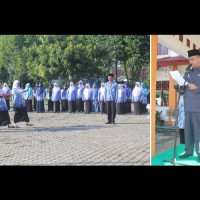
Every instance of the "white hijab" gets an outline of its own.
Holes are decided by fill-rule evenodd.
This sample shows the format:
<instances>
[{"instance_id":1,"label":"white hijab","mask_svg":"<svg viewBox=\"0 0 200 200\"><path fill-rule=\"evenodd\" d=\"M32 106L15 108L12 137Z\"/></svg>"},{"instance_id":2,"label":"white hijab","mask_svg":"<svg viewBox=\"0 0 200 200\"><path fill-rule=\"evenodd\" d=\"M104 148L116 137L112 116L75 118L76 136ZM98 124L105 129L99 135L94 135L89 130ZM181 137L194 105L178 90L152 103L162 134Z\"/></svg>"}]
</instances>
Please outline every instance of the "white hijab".
<instances>
[{"instance_id":1,"label":"white hijab","mask_svg":"<svg viewBox=\"0 0 200 200\"><path fill-rule=\"evenodd\" d=\"M15 80L13 83L13 85L12 90L18 88L20 88L17 84L21 81Z\"/></svg>"},{"instance_id":2,"label":"white hijab","mask_svg":"<svg viewBox=\"0 0 200 200\"><path fill-rule=\"evenodd\" d=\"M5 94L5 92L1 87L0 90L0 95ZM1 86L2 86L1 82L0 85Z\"/></svg>"},{"instance_id":3,"label":"white hijab","mask_svg":"<svg viewBox=\"0 0 200 200\"><path fill-rule=\"evenodd\" d=\"M69 93L70 95L75 88L74 83L72 82L70 82ZM72 83L72 87L71 85Z\"/></svg>"},{"instance_id":4,"label":"white hijab","mask_svg":"<svg viewBox=\"0 0 200 200\"><path fill-rule=\"evenodd\" d=\"M16 84L20 83L20 81L16 80L13 82L12 93L13 95L15 91L18 95L19 94L23 96L25 94L23 89L19 88L21 87Z\"/></svg>"},{"instance_id":5,"label":"white hijab","mask_svg":"<svg viewBox=\"0 0 200 200\"><path fill-rule=\"evenodd\" d=\"M83 82L80 80L79 82L78 89L80 89L84 88Z\"/></svg>"},{"instance_id":6,"label":"white hijab","mask_svg":"<svg viewBox=\"0 0 200 200\"><path fill-rule=\"evenodd\" d=\"M6 84L8 83L4 83L3 86L3 88L2 89L7 93L8 90L10 89L8 85Z\"/></svg>"},{"instance_id":7,"label":"white hijab","mask_svg":"<svg viewBox=\"0 0 200 200\"><path fill-rule=\"evenodd\" d=\"M103 81L101 84L100 92L101 90L101 94L102 96L105 92L105 83ZM103 86L103 87L102 88L102 86Z\"/></svg>"},{"instance_id":8,"label":"white hijab","mask_svg":"<svg viewBox=\"0 0 200 200\"><path fill-rule=\"evenodd\" d=\"M91 93L90 84L88 83L84 86L88 86L88 88L85 87L84 91L84 95L86 99L89 99L89 97Z\"/></svg>"},{"instance_id":9,"label":"white hijab","mask_svg":"<svg viewBox=\"0 0 200 200\"><path fill-rule=\"evenodd\" d=\"M57 94L58 90L59 92L60 87L58 87L58 85L55 81L54 86L52 90L52 98L54 98Z\"/></svg>"},{"instance_id":10,"label":"white hijab","mask_svg":"<svg viewBox=\"0 0 200 200\"><path fill-rule=\"evenodd\" d=\"M80 95L80 92L82 88L84 89L83 83L80 79L78 87L78 95Z\"/></svg>"},{"instance_id":11,"label":"white hijab","mask_svg":"<svg viewBox=\"0 0 200 200\"><path fill-rule=\"evenodd\" d=\"M122 96L123 88L121 84L118 84L118 98L121 98Z\"/></svg>"},{"instance_id":12,"label":"white hijab","mask_svg":"<svg viewBox=\"0 0 200 200\"><path fill-rule=\"evenodd\" d=\"M6 94L4 90L0 88L0 95L5 94ZM0 101L3 101L5 104L5 101L6 103L5 98L0 98ZM1 82L0 85L2 85Z\"/></svg>"},{"instance_id":13,"label":"white hijab","mask_svg":"<svg viewBox=\"0 0 200 200\"><path fill-rule=\"evenodd\" d=\"M61 88L57 86L59 85L55 82L54 84L54 88L53 89L56 94L57 92L57 91Z\"/></svg>"},{"instance_id":14,"label":"white hijab","mask_svg":"<svg viewBox=\"0 0 200 200\"><path fill-rule=\"evenodd\" d=\"M141 94L142 90L141 85L140 87L140 82L136 82L135 87L133 90L133 96L139 96ZM138 87L136 85L137 83Z\"/></svg>"}]
</instances>

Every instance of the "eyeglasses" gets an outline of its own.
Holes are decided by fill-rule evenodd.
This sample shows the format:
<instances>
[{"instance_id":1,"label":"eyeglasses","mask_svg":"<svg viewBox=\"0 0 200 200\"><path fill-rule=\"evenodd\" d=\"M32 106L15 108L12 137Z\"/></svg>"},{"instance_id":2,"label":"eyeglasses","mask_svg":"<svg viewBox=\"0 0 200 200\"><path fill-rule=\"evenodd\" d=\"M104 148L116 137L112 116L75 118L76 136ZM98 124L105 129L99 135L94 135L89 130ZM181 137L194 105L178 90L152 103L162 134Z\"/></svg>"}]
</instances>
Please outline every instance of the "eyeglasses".
<instances>
[{"instance_id":1,"label":"eyeglasses","mask_svg":"<svg viewBox=\"0 0 200 200\"><path fill-rule=\"evenodd\" d=\"M190 61L193 61L199 58L200 58L200 56L195 57L187 59Z\"/></svg>"}]
</instances>

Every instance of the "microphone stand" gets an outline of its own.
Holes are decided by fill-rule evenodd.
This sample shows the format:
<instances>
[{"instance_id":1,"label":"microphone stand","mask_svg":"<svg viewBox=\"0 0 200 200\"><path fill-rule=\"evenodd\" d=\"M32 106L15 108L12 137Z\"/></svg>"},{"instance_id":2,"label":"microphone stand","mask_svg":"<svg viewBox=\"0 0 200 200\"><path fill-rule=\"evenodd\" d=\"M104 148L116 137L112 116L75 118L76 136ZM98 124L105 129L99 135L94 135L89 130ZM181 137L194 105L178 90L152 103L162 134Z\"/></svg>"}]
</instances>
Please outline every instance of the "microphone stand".
<instances>
[{"instance_id":1,"label":"microphone stand","mask_svg":"<svg viewBox=\"0 0 200 200\"><path fill-rule=\"evenodd\" d=\"M189 166L189 165L181 163L178 163L176 160L176 150L177 144L176 146L177 141L177 137L178 133L177 129L178 127L178 109L180 98L183 94L184 96L184 90L186 81L185 79L183 86L179 86L178 93L178 100L177 102L174 110L172 116L176 116L175 126L176 126L175 138L174 145L174 149L173 158L171 158L171 161L167 160L163 160L163 162L170 162L171 164L171 165L175 166L176 164L180 165ZM190 71L188 68L190 67L188 66L186 70L187 72L191 72Z\"/></svg>"}]
</instances>

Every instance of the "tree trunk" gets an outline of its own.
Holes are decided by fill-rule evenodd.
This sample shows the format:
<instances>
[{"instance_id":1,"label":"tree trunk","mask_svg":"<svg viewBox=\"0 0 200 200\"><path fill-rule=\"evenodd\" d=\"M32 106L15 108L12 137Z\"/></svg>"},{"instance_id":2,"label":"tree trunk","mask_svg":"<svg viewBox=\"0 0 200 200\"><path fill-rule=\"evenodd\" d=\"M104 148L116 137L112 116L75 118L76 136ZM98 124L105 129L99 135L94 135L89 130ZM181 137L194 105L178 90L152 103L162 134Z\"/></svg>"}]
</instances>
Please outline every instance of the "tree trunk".
<instances>
[{"instance_id":1,"label":"tree trunk","mask_svg":"<svg viewBox=\"0 0 200 200\"><path fill-rule=\"evenodd\" d=\"M129 81L127 69L126 62L124 60L124 65L125 73L127 81Z\"/></svg>"},{"instance_id":2,"label":"tree trunk","mask_svg":"<svg viewBox=\"0 0 200 200\"><path fill-rule=\"evenodd\" d=\"M8 73L8 69L6 69L6 82L8 85L8 78L9 80Z\"/></svg>"},{"instance_id":3,"label":"tree trunk","mask_svg":"<svg viewBox=\"0 0 200 200\"><path fill-rule=\"evenodd\" d=\"M132 86L133 84L134 79L133 81L134 75L134 66L132 66L131 71L132 78L131 81Z\"/></svg>"},{"instance_id":4,"label":"tree trunk","mask_svg":"<svg viewBox=\"0 0 200 200\"><path fill-rule=\"evenodd\" d=\"M117 83L117 62L118 62L116 58L115 61L115 77Z\"/></svg>"}]
</instances>

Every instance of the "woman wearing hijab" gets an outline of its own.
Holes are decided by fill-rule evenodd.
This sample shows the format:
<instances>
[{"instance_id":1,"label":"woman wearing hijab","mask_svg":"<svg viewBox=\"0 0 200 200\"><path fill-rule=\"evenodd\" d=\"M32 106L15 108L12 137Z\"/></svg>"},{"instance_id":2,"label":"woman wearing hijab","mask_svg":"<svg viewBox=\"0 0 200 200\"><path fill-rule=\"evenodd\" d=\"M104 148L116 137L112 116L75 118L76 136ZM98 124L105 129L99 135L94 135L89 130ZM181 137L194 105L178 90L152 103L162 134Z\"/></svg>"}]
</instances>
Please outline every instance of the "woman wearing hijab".
<instances>
[{"instance_id":1,"label":"woman wearing hijab","mask_svg":"<svg viewBox=\"0 0 200 200\"><path fill-rule=\"evenodd\" d=\"M141 97L142 101L141 108L142 108L141 113L144 114L147 112L146 105L147 107L147 101L148 89L146 87L145 83L141 83L142 91L142 99Z\"/></svg>"},{"instance_id":2,"label":"woman wearing hijab","mask_svg":"<svg viewBox=\"0 0 200 200\"><path fill-rule=\"evenodd\" d=\"M129 86L128 82L125 82L124 84L124 88L125 94L127 98L126 102L124 104L125 110L124 108L125 113L131 113L131 104L132 92L130 87Z\"/></svg>"},{"instance_id":3,"label":"woman wearing hijab","mask_svg":"<svg viewBox=\"0 0 200 200\"><path fill-rule=\"evenodd\" d=\"M67 86L65 83L62 90L61 88L61 111L64 112L68 110L68 106L67 93Z\"/></svg>"},{"instance_id":4,"label":"woman wearing hijab","mask_svg":"<svg viewBox=\"0 0 200 200\"><path fill-rule=\"evenodd\" d=\"M76 103L78 112L83 112L84 110L84 104L82 100L83 93L84 89L83 83L81 80L78 82L78 86L76 87L77 91L77 99Z\"/></svg>"},{"instance_id":5,"label":"woman wearing hijab","mask_svg":"<svg viewBox=\"0 0 200 200\"><path fill-rule=\"evenodd\" d=\"M25 103L27 112L32 112L32 101L33 95L32 88L29 82L28 84L27 82L26 86L26 90L27 90L25 94Z\"/></svg>"},{"instance_id":6,"label":"woman wearing hijab","mask_svg":"<svg viewBox=\"0 0 200 200\"><path fill-rule=\"evenodd\" d=\"M106 105L104 101L105 99L105 84L103 81L101 84L101 87L98 92L98 101L100 105L100 110L101 114L106 113L105 106L106 108Z\"/></svg>"},{"instance_id":7,"label":"woman wearing hijab","mask_svg":"<svg viewBox=\"0 0 200 200\"><path fill-rule=\"evenodd\" d=\"M99 107L98 96L98 88L96 87L96 83L93 83L93 88L91 89L92 93L92 112L99 112L100 111Z\"/></svg>"},{"instance_id":8,"label":"woman wearing hijab","mask_svg":"<svg viewBox=\"0 0 200 200\"><path fill-rule=\"evenodd\" d=\"M60 112L60 103L61 95L61 91L60 86L59 88L57 83L54 83L54 87L52 91L52 98L54 110L54 113L59 112Z\"/></svg>"},{"instance_id":9,"label":"woman wearing hijab","mask_svg":"<svg viewBox=\"0 0 200 200\"><path fill-rule=\"evenodd\" d=\"M32 124L29 123L30 120L29 119L26 108L25 104L23 100L24 94L27 90L27 89L24 90L20 88L20 82L17 80L15 80L13 84L12 93L13 107L14 113L15 111L14 118L14 125L17 129L18 127L16 123L20 122L25 121L27 126Z\"/></svg>"},{"instance_id":10,"label":"woman wearing hijab","mask_svg":"<svg viewBox=\"0 0 200 200\"><path fill-rule=\"evenodd\" d=\"M8 85L6 84L8 83L4 83L3 86L3 88L2 88L5 92L5 94L10 94L10 89ZM9 95L6 99L6 103L9 111L10 109L10 97Z\"/></svg>"},{"instance_id":11,"label":"woman wearing hijab","mask_svg":"<svg viewBox=\"0 0 200 200\"><path fill-rule=\"evenodd\" d=\"M6 92L2 89L2 85L0 82L0 126L8 126L8 128L13 128L13 126L11 126L10 117L8 112L8 108L6 102L6 98L7 98L13 94L6 94Z\"/></svg>"},{"instance_id":12,"label":"woman wearing hijab","mask_svg":"<svg viewBox=\"0 0 200 200\"><path fill-rule=\"evenodd\" d=\"M46 95L45 88L43 87L43 83L41 82L39 82L39 85L36 91L36 111L37 113L41 113L45 111L44 106L44 99Z\"/></svg>"},{"instance_id":13,"label":"woman wearing hijab","mask_svg":"<svg viewBox=\"0 0 200 200\"><path fill-rule=\"evenodd\" d=\"M75 113L76 109L76 100L77 92L73 82L70 82L70 86L67 90L68 105L69 113L73 113L71 112Z\"/></svg>"},{"instance_id":14,"label":"woman wearing hijab","mask_svg":"<svg viewBox=\"0 0 200 200\"><path fill-rule=\"evenodd\" d=\"M46 91L46 97L48 101L48 111L53 111L53 107L52 96L52 92L53 86L50 82L48 89L47 87L45 91Z\"/></svg>"},{"instance_id":15,"label":"woman wearing hijab","mask_svg":"<svg viewBox=\"0 0 200 200\"><path fill-rule=\"evenodd\" d=\"M126 100L127 96L126 98L125 92L122 85L120 84L118 84L118 91L117 102L117 106L116 111L118 115L124 114L125 113L124 109Z\"/></svg>"},{"instance_id":16,"label":"woman wearing hijab","mask_svg":"<svg viewBox=\"0 0 200 200\"><path fill-rule=\"evenodd\" d=\"M37 104L36 99L36 93L37 89L39 86L39 82L36 82L35 87L33 89L33 96L34 98L33 99L34 103L33 110L36 111L36 102Z\"/></svg>"},{"instance_id":17,"label":"woman wearing hijab","mask_svg":"<svg viewBox=\"0 0 200 200\"><path fill-rule=\"evenodd\" d=\"M134 114L136 115L140 115L141 113L141 101L142 93L142 89L140 85L140 82L136 82L135 87L133 90L132 95L132 102L134 102Z\"/></svg>"},{"instance_id":18,"label":"woman wearing hijab","mask_svg":"<svg viewBox=\"0 0 200 200\"><path fill-rule=\"evenodd\" d=\"M85 103L85 114L90 114L91 110L91 105L92 93L90 88L90 84L88 82L85 86L85 88L83 92L83 96L82 99Z\"/></svg>"}]
</instances>

